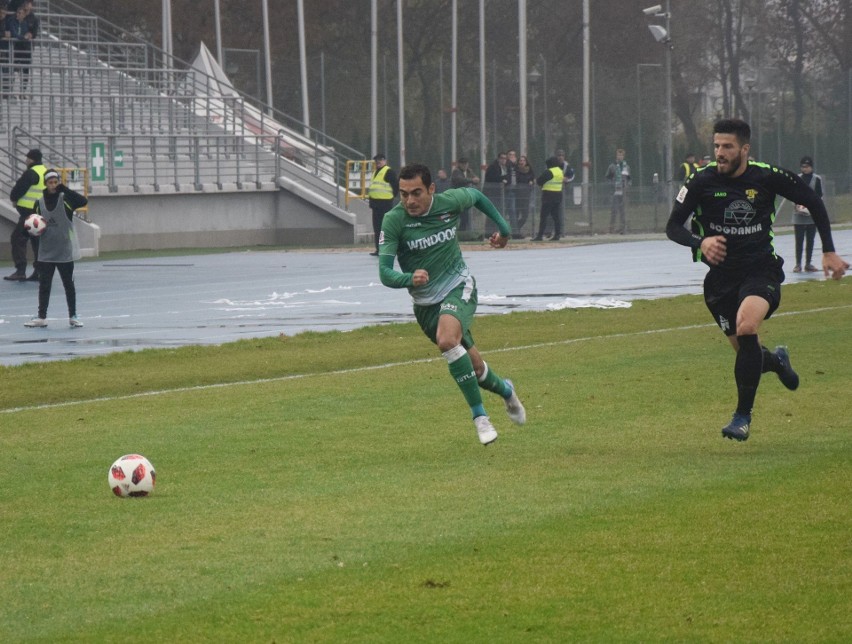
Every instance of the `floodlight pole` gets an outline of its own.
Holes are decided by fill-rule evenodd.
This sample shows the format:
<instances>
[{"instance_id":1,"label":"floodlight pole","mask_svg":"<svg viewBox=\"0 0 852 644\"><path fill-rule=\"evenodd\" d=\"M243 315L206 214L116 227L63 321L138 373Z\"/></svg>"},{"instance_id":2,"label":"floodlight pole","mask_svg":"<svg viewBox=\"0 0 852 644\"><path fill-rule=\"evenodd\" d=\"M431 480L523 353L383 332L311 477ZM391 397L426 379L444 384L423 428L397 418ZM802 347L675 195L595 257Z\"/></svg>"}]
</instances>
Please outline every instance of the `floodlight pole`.
<instances>
[{"instance_id":1,"label":"floodlight pole","mask_svg":"<svg viewBox=\"0 0 852 644\"><path fill-rule=\"evenodd\" d=\"M665 43L666 47L666 91L667 99L666 144L667 148L666 155L666 167L665 171L667 195L667 203L671 204L673 200L673 164L672 107L672 52L673 46L671 34L671 13L670 0L667 0L665 13L666 27L666 31L668 35L668 41Z\"/></svg>"},{"instance_id":2,"label":"floodlight pole","mask_svg":"<svg viewBox=\"0 0 852 644\"><path fill-rule=\"evenodd\" d=\"M665 18L665 28L655 25L649 25L652 34L656 40L666 46L665 69L666 91L666 101L665 146L665 166L663 175L666 186L666 194L669 204L673 199L673 165L672 106L672 55L673 43L671 33L671 7L670 0L666 0L665 12L660 13L661 5L657 5L644 9L643 12L646 16L661 17Z\"/></svg>"},{"instance_id":3,"label":"floodlight pole","mask_svg":"<svg viewBox=\"0 0 852 644\"><path fill-rule=\"evenodd\" d=\"M582 209L584 218L589 224L589 233L592 234L592 213L589 202L590 195L589 184L591 162L590 155L590 82L591 78L590 71L590 0L583 0L582 13L583 60L582 137Z\"/></svg>"}]
</instances>

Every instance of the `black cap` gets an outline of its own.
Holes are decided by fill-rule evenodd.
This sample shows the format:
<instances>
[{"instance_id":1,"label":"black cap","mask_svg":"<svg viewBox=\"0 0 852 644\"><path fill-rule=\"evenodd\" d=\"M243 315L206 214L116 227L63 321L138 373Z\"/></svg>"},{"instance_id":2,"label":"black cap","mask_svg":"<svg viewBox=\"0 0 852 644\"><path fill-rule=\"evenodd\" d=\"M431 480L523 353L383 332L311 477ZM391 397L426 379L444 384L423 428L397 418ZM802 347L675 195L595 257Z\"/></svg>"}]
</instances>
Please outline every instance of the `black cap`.
<instances>
[{"instance_id":1,"label":"black cap","mask_svg":"<svg viewBox=\"0 0 852 644\"><path fill-rule=\"evenodd\" d=\"M800 165L813 167L813 159L809 156L803 156L800 162Z\"/></svg>"},{"instance_id":2,"label":"black cap","mask_svg":"<svg viewBox=\"0 0 852 644\"><path fill-rule=\"evenodd\" d=\"M38 149L32 149L27 152L26 158L30 159L37 163L41 163L43 159L42 152Z\"/></svg>"},{"instance_id":3,"label":"black cap","mask_svg":"<svg viewBox=\"0 0 852 644\"><path fill-rule=\"evenodd\" d=\"M373 157L373 161L386 160L385 154L379 153Z\"/></svg>"}]
</instances>

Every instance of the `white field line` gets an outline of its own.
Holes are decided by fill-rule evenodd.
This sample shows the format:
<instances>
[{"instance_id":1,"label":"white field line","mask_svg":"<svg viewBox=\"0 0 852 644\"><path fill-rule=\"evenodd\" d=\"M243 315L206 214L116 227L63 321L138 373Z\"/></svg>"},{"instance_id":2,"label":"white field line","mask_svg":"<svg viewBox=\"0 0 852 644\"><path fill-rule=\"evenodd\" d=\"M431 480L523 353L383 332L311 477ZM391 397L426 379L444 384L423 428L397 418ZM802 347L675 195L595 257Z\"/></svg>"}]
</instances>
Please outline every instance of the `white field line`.
<instances>
[{"instance_id":1,"label":"white field line","mask_svg":"<svg viewBox=\"0 0 852 644\"><path fill-rule=\"evenodd\" d=\"M118 401L172 394L289 381L314 377L348 375L376 370L434 362L444 358L438 357L427 358L330 371L300 374L294 374L272 378L268 378L174 388L114 396L110 396L55 403L0 409L0 414L9 414L30 411L61 408L96 403ZM642 336L691 330L717 326L714 324L699 324L659 329L591 336L517 346L481 352L485 355L495 353L522 351L593 341ZM781 313L772 317L779 317L820 313L852 308L852 304Z\"/></svg>"}]
</instances>

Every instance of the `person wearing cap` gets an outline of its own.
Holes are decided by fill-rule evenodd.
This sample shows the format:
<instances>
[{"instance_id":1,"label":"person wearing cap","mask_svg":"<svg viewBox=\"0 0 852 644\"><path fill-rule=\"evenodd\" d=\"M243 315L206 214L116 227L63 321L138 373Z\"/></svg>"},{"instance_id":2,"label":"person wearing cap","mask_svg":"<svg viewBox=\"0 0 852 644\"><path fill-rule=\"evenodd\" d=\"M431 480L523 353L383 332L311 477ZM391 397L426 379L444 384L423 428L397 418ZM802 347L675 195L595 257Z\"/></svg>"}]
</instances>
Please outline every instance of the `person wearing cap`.
<instances>
[{"instance_id":1,"label":"person wearing cap","mask_svg":"<svg viewBox=\"0 0 852 644\"><path fill-rule=\"evenodd\" d=\"M392 169L387 164L386 157L381 153L374 156L374 170L368 190L369 206L372 212L375 250L369 254L378 257L379 239L383 219L386 213L391 209L398 191L398 186L396 176Z\"/></svg>"},{"instance_id":2,"label":"person wearing cap","mask_svg":"<svg viewBox=\"0 0 852 644\"><path fill-rule=\"evenodd\" d=\"M55 169L46 170L44 177L46 187L35 205L35 212L41 215L47 222L47 227L41 237L38 265L39 287L37 316L24 325L28 327L47 327L47 312L54 274L58 270L65 292L69 318L69 327L76 328L84 326L77 318L76 303L76 291L73 277L74 261L81 256L73 224L74 211L88 204L86 197L68 188L61 183L61 177Z\"/></svg>"},{"instance_id":3,"label":"person wearing cap","mask_svg":"<svg viewBox=\"0 0 852 644\"><path fill-rule=\"evenodd\" d=\"M25 161L27 168L15 184L10 193L10 197L19 215L19 219L10 237L10 243L15 272L3 279L11 281L34 281L38 280L36 264L39 248L39 239L28 234L24 227L25 220L34 210L36 202L42 195L45 187L44 178L46 168L43 164L41 151L37 149L32 149L27 153ZM27 259L27 240L31 242L34 258L33 262L34 271L28 279L26 275Z\"/></svg>"},{"instance_id":4,"label":"person wearing cap","mask_svg":"<svg viewBox=\"0 0 852 644\"><path fill-rule=\"evenodd\" d=\"M816 232L816 226L807 207L800 204L795 204L792 223L794 227L796 263L793 272L802 272L803 246L805 253L805 260L804 271L809 272L816 272L820 271L812 263L812 257ZM822 178L814 173L813 160L810 156L804 156L799 163L801 171L798 176L809 186L813 189L819 198L823 198Z\"/></svg>"}]
</instances>

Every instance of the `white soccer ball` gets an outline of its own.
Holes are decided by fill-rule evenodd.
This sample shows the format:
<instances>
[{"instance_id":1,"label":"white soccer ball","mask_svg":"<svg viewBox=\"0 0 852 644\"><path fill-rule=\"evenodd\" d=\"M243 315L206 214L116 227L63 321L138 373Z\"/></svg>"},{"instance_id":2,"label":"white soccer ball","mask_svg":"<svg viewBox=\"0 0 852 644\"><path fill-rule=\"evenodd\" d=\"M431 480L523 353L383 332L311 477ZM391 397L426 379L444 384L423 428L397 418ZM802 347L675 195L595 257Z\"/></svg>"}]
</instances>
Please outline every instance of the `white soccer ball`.
<instances>
[{"instance_id":1,"label":"white soccer ball","mask_svg":"<svg viewBox=\"0 0 852 644\"><path fill-rule=\"evenodd\" d=\"M36 213L32 213L25 219L24 226L25 230L32 236L39 236L43 234L47 227L47 222L42 216Z\"/></svg>"},{"instance_id":2,"label":"white soccer ball","mask_svg":"<svg viewBox=\"0 0 852 644\"><path fill-rule=\"evenodd\" d=\"M110 487L115 495L121 497L144 497L153 492L156 480L156 472L150 461L142 455L136 454L131 454L123 456L114 462L108 472L108 482Z\"/></svg>"}]
</instances>

